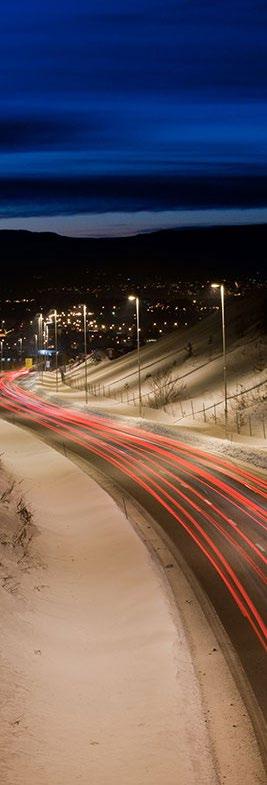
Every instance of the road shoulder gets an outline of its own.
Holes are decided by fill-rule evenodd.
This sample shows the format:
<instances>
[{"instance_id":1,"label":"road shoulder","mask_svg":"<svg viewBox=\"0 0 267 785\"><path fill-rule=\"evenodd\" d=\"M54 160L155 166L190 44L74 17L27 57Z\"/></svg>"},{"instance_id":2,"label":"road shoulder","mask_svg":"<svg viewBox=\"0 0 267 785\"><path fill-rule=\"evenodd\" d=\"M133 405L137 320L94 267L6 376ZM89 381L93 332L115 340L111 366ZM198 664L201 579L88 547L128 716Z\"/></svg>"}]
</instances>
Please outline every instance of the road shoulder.
<instances>
[{"instance_id":1,"label":"road shoulder","mask_svg":"<svg viewBox=\"0 0 267 785\"><path fill-rule=\"evenodd\" d=\"M136 532L107 493L75 465L25 430L0 420L1 467L19 483L19 492L31 514L35 531L28 548L28 561L19 566L14 560L13 569L16 580L16 592L10 592L1 586L2 640L2 680L5 684L1 728L1 775L7 785L46 785L51 782L67 785L75 783L101 785L125 782L129 785L177 785L212 785L218 782L215 757L211 745L199 687L182 621L172 601L163 573Z\"/></svg>"}]
</instances>

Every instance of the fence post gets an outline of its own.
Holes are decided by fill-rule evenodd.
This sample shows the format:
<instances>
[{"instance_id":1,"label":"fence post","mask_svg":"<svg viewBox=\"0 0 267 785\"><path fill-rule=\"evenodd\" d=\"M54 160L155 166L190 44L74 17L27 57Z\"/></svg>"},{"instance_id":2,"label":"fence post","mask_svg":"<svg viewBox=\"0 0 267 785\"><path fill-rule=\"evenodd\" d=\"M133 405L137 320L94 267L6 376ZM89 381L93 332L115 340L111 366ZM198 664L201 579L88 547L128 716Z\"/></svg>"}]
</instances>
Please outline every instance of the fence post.
<instances>
[{"instance_id":1,"label":"fence post","mask_svg":"<svg viewBox=\"0 0 267 785\"><path fill-rule=\"evenodd\" d=\"M206 414L205 405L203 402L203 414L204 422L206 422Z\"/></svg>"},{"instance_id":2,"label":"fence post","mask_svg":"<svg viewBox=\"0 0 267 785\"><path fill-rule=\"evenodd\" d=\"M180 406L182 418L184 417L184 413L182 405L182 403L180 400L179 404L180 402Z\"/></svg>"},{"instance_id":3,"label":"fence post","mask_svg":"<svg viewBox=\"0 0 267 785\"><path fill-rule=\"evenodd\" d=\"M217 422L217 417L216 404L214 404L214 415L215 425Z\"/></svg>"},{"instance_id":4,"label":"fence post","mask_svg":"<svg viewBox=\"0 0 267 785\"><path fill-rule=\"evenodd\" d=\"M240 430L239 415L237 411L236 413L236 421L237 429L237 433L240 434Z\"/></svg>"},{"instance_id":5,"label":"fence post","mask_svg":"<svg viewBox=\"0 0 267 785\"><path fill-rule=\"evenodd\" d=\"M195 419L195 415L194 410L193 402L191 399L191 407L193 420Z\"/></svg>"},{"instance_id":6,"label":"fence post","mask_svg":"<svg viewBox=\"0 0 267 785\"><path fill-rule=\"evenodd\" d=\"M263 413L262 421L263 429L263 433L264 439L266 439L266 435L265 420L264 414Z\"/></svg>"},{"instance_id":7,"label":"fence post","mask_svg":"<svg viewBox=\"0 0 267 785\"><path fill-rule=\"evenodd\" d=\"M249 422L249 433L251 437L252 435L252 427L251 418L250 414L248 418Z\"/></svg>"}]
</instances>

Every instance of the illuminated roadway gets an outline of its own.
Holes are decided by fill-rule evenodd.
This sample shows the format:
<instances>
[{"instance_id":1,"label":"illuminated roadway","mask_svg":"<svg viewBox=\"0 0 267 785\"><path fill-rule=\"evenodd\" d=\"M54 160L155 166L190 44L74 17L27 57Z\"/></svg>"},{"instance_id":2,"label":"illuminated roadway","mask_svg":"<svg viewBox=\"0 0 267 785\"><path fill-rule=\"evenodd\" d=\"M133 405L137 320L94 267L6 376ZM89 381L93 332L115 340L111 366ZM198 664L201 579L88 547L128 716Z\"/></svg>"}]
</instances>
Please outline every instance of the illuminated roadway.
<instances>
[{"instance_id":1,"label":"illuminated roadway","mask_svg":"<svg viewBox=\"0 0 267 785\"><path fill-rule=\"evenodd\" d=\"M167 533L214 607L238 655L265 719L267 715L266 667L267 635L266 623L267 539L267 480L249 468L239 466L215 454L210 454L182 441L128 425L117 420L92 413L86 414L50 403L20 386L18 380L22 373L9 372L0 379L0 409L5 417L13 416L15 422L26 425L58 447L64 441L70 454L77 454L107 475L112 481L138 501Z\"/></svg>"}]
</instances>

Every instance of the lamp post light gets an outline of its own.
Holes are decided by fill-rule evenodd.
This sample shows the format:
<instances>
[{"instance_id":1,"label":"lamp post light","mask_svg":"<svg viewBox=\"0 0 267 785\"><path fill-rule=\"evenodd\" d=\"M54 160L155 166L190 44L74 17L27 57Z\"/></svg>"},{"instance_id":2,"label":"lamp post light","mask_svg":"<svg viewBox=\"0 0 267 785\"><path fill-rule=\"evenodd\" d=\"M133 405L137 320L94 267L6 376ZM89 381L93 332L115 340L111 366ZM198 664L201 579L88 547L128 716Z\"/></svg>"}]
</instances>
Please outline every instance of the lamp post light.
<instances>
[{"instance_id":1,"label":"lamp post light","mask_svg":"<svg viewBox=\"0 0 267 785\"><path fill-rule=\"evenodd\" d=\"M3 369L3 352L4 342L2 339L0 343L1 351L1 373Z\"/></svg>"},{"instance_id":2,"label":"lamp post light","mask_svg":"<svg viewBox=\"0 0 267 785\"><path fill-rule=\"evenodd\" d=\"M36 368L38 368L38 335L36 332L34 335L34 351L36 364Z\"/></svg>"},{"instance_id":3,"label":"lamp post light","mask_svg":"<svg viewBox=\"0 0 267 785\"><path fill-rule=\"evenodd\" d=\"M228 410L227 387L227 375L226 352L226 348L225 325L225 289L223 284L215 283L211 284L212 289L220 289L221 305L222 332L223 358L224 384L224 409L225 431L225 436L227 439L227 428Z\"/></svg>"},{"instance_id":4,"label":"lamp post light","mask_svg":"<svg viewBox=\"0 0 267 785\"><path fill-rule=\"evenodd\" d=\"M84 345L85 367L85 397L86 405L88 402L88 386L87 382L88 382L87 361L87 309L85 303L83 306L83 319L84 341Z\"/></svg>"},{"instance_id":5,"label":"lamp post light","mask_svg":"<svg viewBox=\"0 0 267 785\"><path fill-rule=\"evenodd\" d=\"M40 314L38 318L38 327L39 347L39 351L41 352L43 348L43 325L42 327L43 320L43 316L40 312ZM43 365L42 354L41 356L41 378L43 384Z\"/></svg>"},{"instance_id":6,"label":"lamp post light","mask_svg":"<svg viewBox=\"0 0 267 785\"><path fill-rule=\"evenodd\" d=\"M21 338L18 339L19 350L19 354L20 364L22 361L22 343L23 339Z\"/></svg>"},{"instance_id":7,"label":"lamp post light","mask_svg":"<svg viewBox=\"0 0 267 785\"><path fill-rule=\"evenodd\" d=\"M47 353L48 348L49 336L49 322L45 322L44 325L44 345Z\"/></svg>"},{"instance_id":8,"label":"lamp post light","mask_svg":"<svg viewBox=\"0 0 267 785\"><path fill-rule=\"evenodd\" d=\"M135 301L136 311L136 317L137 339L137 350L138 372L138 381L139 403L139 416L142 417L142 404L141 381L141 368L140 345L140 321L139 316L140 306L139 297L131 294L128 298L129 301Z\"/></svg>"},{"instance_id":9,"label":"lamp post light","mask_svg":"<svg viewBox=\"0 0 267 785\"><path fill-rule=\"evenodd\" d=\"M58 310L54 309L55 330L55 348L56 368L56 392L58 392L58 338L57 319L57 311Z\"/></svg>"}]
</instances>

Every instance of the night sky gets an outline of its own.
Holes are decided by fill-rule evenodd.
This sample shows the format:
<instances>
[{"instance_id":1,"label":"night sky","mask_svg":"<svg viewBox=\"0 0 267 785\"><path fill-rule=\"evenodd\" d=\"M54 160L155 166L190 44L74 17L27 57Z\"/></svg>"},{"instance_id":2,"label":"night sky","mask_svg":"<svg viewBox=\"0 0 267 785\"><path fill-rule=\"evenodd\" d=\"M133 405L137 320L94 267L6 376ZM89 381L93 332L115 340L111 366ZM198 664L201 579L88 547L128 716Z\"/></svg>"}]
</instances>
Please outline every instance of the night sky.
<instances>
[{"instance_id":1,"label":"night sky","mask_svg":"<svg viewBox=\"0 0 267 785\"><path fill-rule=\"evenodd\" d=\"M27 218L22 225L33 227L31 216L41 216L42 227L50 226L49 216L68 215L68 233L86 233L86 216L88 212L88 234L93 228L95 212L100 233L113 223L110 214L116 214L115 226L120 227L127 217L128 228L144 228L138 211L151 211L150 222L163 225L162 211L180 211L180 223L187 222L195 209L200 223L220 207L220 223L226 209L233 208L234 221L241 208L253 208L251 215L257 216L257 209L267 208L267 3L254 0L226 0L222 2L193 0L47 0L43 3L27 0L10 0L1 7L0 144L0 206L1 228L8 225L6 218L15 218L13 226L20 226L21 217ZM60 220L53 218L53 228L60 228Z\"/></svg>"}]
</instances>

